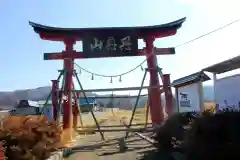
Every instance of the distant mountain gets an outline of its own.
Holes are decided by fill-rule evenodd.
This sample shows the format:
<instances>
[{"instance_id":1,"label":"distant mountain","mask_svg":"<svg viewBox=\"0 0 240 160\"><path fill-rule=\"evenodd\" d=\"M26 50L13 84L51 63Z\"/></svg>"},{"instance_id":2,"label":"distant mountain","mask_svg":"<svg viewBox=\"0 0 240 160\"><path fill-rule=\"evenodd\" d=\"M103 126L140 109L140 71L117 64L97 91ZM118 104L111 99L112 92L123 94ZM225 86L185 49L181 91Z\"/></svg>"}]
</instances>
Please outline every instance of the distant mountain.
<instances>
[{"instance_id":1,"label":"distant mountain","mask_svg":"<svg viewBox=\"0 0 240 160\"><path fill-rule=\"evenodd\" d=\"M8 109L13 107L19 100L23 99L34 100L32 101L46 100L51 90L51 87L47 86L43 87L41 87L33 89L22 90L18 90L11 92L0 92L0 108ZM136 99L137 98L111 98L112 95L103 95L105 96L109 96L109 100L108 98L102 98L104 99L99 98L95 101L101 105L104 105L109 108L114 107L119 107L123 109L133 109L131 108L135 105ZM213 100L213 91L212 86L204 86L204 99L205 101L209 101ZM138 107L143 107L147 102L147 97L145 96L146 97L141 97L139 100ZM87 96L99 96L98 94L92 93L87 93ZM165 97L162 97L163 101L165 101Z\"/></svg>"},{"instance_id":2,"label":"distant mountain","mask_svg":"<svg viewBox=\"0 0 240 160\"><path fill-rule=\"evenodd\" d=\"M18 90L11 92L0 92L0 106L1 108L10 107L14 106L19 100L23 99L27 99L36 101L39 100L46 99L46 98L50 92L51 88L49 87L38 87L40 88L32 89L22 90Z\"/></svg>"}]
</instances>

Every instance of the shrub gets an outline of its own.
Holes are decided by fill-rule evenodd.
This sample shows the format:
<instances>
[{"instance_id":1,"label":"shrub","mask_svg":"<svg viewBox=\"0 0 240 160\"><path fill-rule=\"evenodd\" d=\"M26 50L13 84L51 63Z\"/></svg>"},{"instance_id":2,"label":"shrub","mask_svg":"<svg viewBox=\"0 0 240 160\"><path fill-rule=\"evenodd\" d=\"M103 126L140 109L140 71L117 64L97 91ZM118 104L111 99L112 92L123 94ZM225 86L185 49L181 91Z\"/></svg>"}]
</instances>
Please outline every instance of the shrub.
<instances>
[{"instance_id":1,"label":"shrub","mask_svg":"<svg viewBox=\"0 0 240 160\"><path fill-rule=\"evenodd\" d=\"M158 148L159 152L169 153L172 152L182 152L181 144L183 141L186 130L193 118L194 119L195 119L197 114L196 112L187 112L185 113L179 113L174 115L170 117L165 122L159 129L156 135L155 139L157 142L156 147Z\"/></svg>"},{"instance_id":2,"label":"shrub","mask_svg":"<svg viewBox=\"0 0 240 160\"><path fill-rule=\"evenodd\" d=\"M5 155L8 160L43 160L49 158L52 152L58 150L61 146L60 142L61 136L61 127L54 121L49 121L43 117L23 117L14 116L16 117L9 118L4 120L2 126L0 130L0 140L2 145L5 149Z\"/></svg>"},{"instance_id":3,"label":"shrub","mask_svg":"<svg viewBox=\"0 0 240 160\"><path fill-rule=\"evenodd\" d=\"M240 118L240 110L231 110L227 109L216 113L212 113L208 111L203 112L201 115L195 116L194 112L176 114L168 119L159 130L156 137L157 142L156 146L158 149L158 154L164 155L169 154L165 157L170 157L177 160L181 159L188 160L208 160L231 159L240 159ZM167 159L169 158L162 158Z\"/></svg>"},{"instance_id":4,"label":"shrub","mask_svg":"<svg viewBox=\"0 0 240 160\"><path fill-rule=\"evenodd\" d=\"M203 114L201 117L194 120L189 130L186 132L184 142L184 149L187 160L208 160L231 159L240 159L240 151L239 153L240 147L240 112L236 110L225 110L218 113L212 114Z\"/></svg>"}]
</instances>

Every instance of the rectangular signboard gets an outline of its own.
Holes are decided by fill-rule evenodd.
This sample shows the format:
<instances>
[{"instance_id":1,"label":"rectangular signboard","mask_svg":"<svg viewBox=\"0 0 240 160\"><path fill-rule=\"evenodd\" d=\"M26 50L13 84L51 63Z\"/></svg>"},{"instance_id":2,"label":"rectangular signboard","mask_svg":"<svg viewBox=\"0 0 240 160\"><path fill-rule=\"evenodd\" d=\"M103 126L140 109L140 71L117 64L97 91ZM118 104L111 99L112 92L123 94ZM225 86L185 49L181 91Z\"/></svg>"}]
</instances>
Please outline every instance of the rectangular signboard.
<instances>
[{"instance_id":1,"label":"rectangular signboard","mask_svg":"<svg viewBox=\"0 0 240 160\"><path fill-rule=\"evenodd\" d=\"M83 56L87 58L107 57L115 57L132 56L136 56L138 53L138 38L132 34L122 33L123 34L120 33L116 34L111 34L107 35L103 34L93 35L88 35L84 37L83 38Z\"/></svg>"},{"instance_id":2,"label":"rectangular signboard","mask_svg":"<svg viewBox=\"0 0 240 160\"><path fill-rule=\"evenodd\" d=\"M199 112L200 110L200 98L198 92L199 94L198 87L198 83L194 83L186 86L180 87L178 89L178 102L179 112L189 112L194 111Z\"/></svg>"}]
</instances>

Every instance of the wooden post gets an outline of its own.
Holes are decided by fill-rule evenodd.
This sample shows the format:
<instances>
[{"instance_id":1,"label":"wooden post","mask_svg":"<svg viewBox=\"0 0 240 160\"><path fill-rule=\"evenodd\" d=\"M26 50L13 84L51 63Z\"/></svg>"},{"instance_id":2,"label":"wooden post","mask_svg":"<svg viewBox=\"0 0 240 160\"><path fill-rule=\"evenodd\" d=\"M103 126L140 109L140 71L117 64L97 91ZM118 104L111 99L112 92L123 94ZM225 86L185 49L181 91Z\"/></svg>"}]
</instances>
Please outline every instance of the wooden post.
<instances>
[{"instance_id":1,"label":"wooden post","mask_svg":"<svg viewBox=\"0 0 240 160\"><path fill-rule=\"evenodd\" d=\"M58 96L59 82L58 80L52 80L52 99L53 113L53 119L56 121L58 117L57 118L58 114L58 109L59 111L58 104Z\"/></svg>"},{"instance_id":2,"label":"wooden post","mask_svg":"<svg viewBox=\"0 0 240 160\"><path fill-rule=\"evenodd\" d=\"M213 87L214 93L213 91L214 97L214 104L216 105L217 104L216 99L216 88L217 74L215 73L213 73Z\"/></svg>"},{"instance_id":3,"label":"wooden post","mask_svg":"<svg viewBox=\"0 0 240 160\"><path fill-rule=\"evenodd\" d=\"M205 109L204 104L203 89L203 86L202 81L199 81L198 83L198 87L199 101L200 110L202 113Z\"/></svg>"},{"instance_id":4,"label":"wooden post","mask_svg":"<svg viewBox=\"0 0 240 160\"><path fill-rule=\"evenodd\" d=\"M170 78L170 74L164 74L163 77L163 88L165 95L166 106L165 107L166 112L168 115L168 117L172 115L173 111L173 98L171 88Z\"/></svg>"},{"instance_id":5,"label":"wooden post","mask_svg":"<svg viewBox=\"0 0 240 160\"><path fill-rule=\"evenodd\" d=\"M179 103L178 88L178 87L175 87L175 94L176 102L175 100L176 104L176 111L179 113L180 112Z\"/></svg>"},{"instance_id":6,"label":"wooden post","mask_svg":"<svg viewBox=\"0 0 240 160\"><path fill-rule=\"evenodd\" d=\"M150 86L160 86L158 74L158 67L156 54L154 52L154 47L153 42L156 39L150 36L149 37L145 37L147 57L148 57L147 62L148 67L150 70L149 69L150 77ZM161 93L160 88L151 88L150 91L149 95L152 95L148 97L149 99L150 110L152 122L154 124L160 124L163 122L164 118L163 107L162 108L161 97Z\"/></svg>"},{"instance_id":7,"label":"wooden post","mask_svg":"<svg viewBox=\"0 0 240 160\"><path fill-rule=\"evenodd\" d=\"M64 68L66 69L66 73L64 91L66 98L67 99L63 101L63 128L66 129L72 128L72 87L73 69L73 59L64 59ZM73 46L75 43L75 41L69 40L64 42L66 47L66 54L73 52Z\"/></svg>"}]
</instances>

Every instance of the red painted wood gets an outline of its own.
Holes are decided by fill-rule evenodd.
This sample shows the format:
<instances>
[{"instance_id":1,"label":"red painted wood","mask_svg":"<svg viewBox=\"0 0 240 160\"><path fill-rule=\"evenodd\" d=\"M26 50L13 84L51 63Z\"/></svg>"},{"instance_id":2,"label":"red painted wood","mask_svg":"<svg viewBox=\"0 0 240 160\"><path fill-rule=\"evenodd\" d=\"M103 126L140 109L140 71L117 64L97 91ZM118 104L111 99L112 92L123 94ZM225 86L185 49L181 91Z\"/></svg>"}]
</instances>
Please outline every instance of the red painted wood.
<instances>
[{"instance_id":1,"label":"red painted wood","mask_svg":"<svg viewBox=\"0 0 240 160\"><path fill-rule=\"evenodd\" d=\"M62 52L45 53L44 54L44 60L60 60L68 58L75 59L88 59L83 56L83 52L81 52L75 51L66 53L66 51L64 51ZM155 54L158 55L171 55L175 54L174 48L154 48ZM145 56L146 54L146 53L145 49L139 49L139 53L135 56ZM99 58L104 58L104 56L100 57L96 57ZM48 57L47 59L45 58ZM108 58L110 58L109 56Z\"/></svg>"},{"instance_id":2,"label":"red painted wood","mask_svg":"<svg viewBox=\"0 0 240 160\"><path fill-rule=\"evenodd\" d=\"M66 69L66 73L64 89L67 99L63 101L63 127L64 129L71 128L72 126L72 118L71 120L72 114L72 92L71 92L73 85L72 87L73 77L73 71L74 67L73 63L74 63L73 59L64 59L64 68ZM65 41L66 50L66 54L71 53L75 50L73 50L73 45L76 43L72 40L68 40L70 41Z\"/></svg>"},{"instance_id":3,"label":"red painted wood","mask_svg":"<svg viewBox=\"0 0 240 160\"><path fill-rule=\"evenodd\" d=\"M6 160L7 158L5 156L5 149L2 144L1 142L0 144L0 160Z\"/></svg>"},{"instance_id":4,"label":"red painted wood","mask_svg":"<svg viewBox=\"0 0 240 160\"><path fill-rule=\"evenodd\" d=\"M58 94L59 84L58 80L52 80L52 99L53 113L53 119L56 120L57 120L57 115L58 117L57 113L58 115Z\"/></svg>"},{"instance_id":5,"label":"red painted wood","mask_svg":"<svg viewBox=\"0 0 240 160\"><path fill-rule=\"evenodd\" d=\"M74 102L73 111L73 126L75 129L78 125L78 118L79 114L78 107L77 105L79 104L75 103Z\"/></svg>"},{"instance_id":6,"label":"red painted wood","mask_svg":"<svg viewBox=\"0 0 240 160\"><path fill-rule=\"evenodd\" d=\"M80 93L75 92L72 94L75 94L73 95L77 97L73 98L74 99L73 112L73 126L74 128L78 127L78 118L80 110L79 112L78 108L80 95ZM75 88L74 83L72 83L73 87L73 91Z\"/></svg>"},{"instance_id":7,"label":"red painted wood","mask_svg":"<svg viewBox=\"0 0 240 160\"><path fill-rule=\"evenodd\" d=\"M63 118L64 123L63 127L68 129L71 125L70 119L72 112L72 98L71 93L72 85L72 72L74 68L73 65L73 59L79 59L84 58L83 53L74 51L73 48L73 44L77 41L83 40L82 38L76 35L63 35L54 34L54 35L46 33L41 33L39 34L42 39L56 41L63 41L66 46L66 50L61 53L55 53L48 57L49 60L60 60L64 59L64 68L68 70L66 77L66 82L64 88L65 92L68 91L67 100L63 102L63 109L64 113ZM141 56L145 55L150 58L147 59L148 68L157 68L157 60L156 55L165 55L174 54L172 50L164 48L160 49L156 49L155 53L151 54L154 48L153 41L157 38L161 38L171 36L176 34L177 28L175 29L167 29L158 33L154 33L154 35L139 35L138 38L141 39L145 39L146 43L146 53L142 49L137 56ZM150 88L149 91L149 95L150 110L153 123L158 124L162 122L164 118L161 101L161 92L160 88ZM150 70L150 86L159 86L159 80L157 70ZM103 57L98 57L101 58Z\"/></svg>"},{"instance_id":8,"label":"red painted wood","mask_svg":"<svg viewBox=\"0 0 240 160\"><path fill-rule=\"evenodd\" d=\"M150 111L152 122L152 123L156 124L160 124L163 122L164 118L163 109L161 101L161 92L160 88L150 88L149 91L149 101ZM156 54L152 53L153 49L154 48L153 43L155 39L153 37L149 36L148 38L147 36L145 40L146 44L146 48L147 54L146 56L148 57L147 62L148 68L152 68L149 70L150 76L150 86L160 86L157 68L158 67L157 58Z\"/></svg>"}]
</instances>

